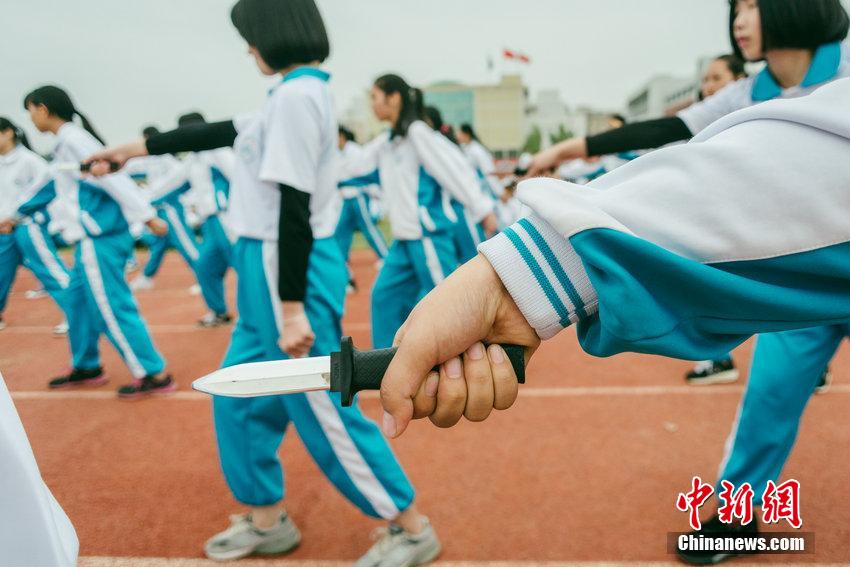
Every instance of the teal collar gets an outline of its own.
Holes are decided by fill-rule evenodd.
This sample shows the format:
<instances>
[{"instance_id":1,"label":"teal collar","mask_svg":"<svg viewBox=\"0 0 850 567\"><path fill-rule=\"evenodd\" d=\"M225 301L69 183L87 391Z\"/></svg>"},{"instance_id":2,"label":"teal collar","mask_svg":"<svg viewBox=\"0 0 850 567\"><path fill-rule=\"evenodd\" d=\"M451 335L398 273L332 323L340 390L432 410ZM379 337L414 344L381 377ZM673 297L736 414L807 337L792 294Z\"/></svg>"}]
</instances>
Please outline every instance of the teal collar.
<instances>
[{"instance_id":1,"label":"teal collar","mask_svg":"<svg viewBox=\"0 0 850 567\"><path fill-rule=\"evenodd\" d=\"M800 86L809 87L824 83L832 79L837 75L841 61L841 45L839 41L834 43L825 44L816 49L810 66ZM766 66L755 78L751 93L752 100L756 102L771 100L781 96L782 89Z\"/></svg>"},{"instance_id":2,"label":"teal collar","mask_svg":"<svg viewBox=\"0 0 850 567\"><path fill-rule=\"evenodd\" d=\"M330 78L330 74L318 68L309 66L301 66L289 72L282 78L282 82L286 82L292 80L303 77L314 77L327 82Z\"/></svg>"}]
</instances>

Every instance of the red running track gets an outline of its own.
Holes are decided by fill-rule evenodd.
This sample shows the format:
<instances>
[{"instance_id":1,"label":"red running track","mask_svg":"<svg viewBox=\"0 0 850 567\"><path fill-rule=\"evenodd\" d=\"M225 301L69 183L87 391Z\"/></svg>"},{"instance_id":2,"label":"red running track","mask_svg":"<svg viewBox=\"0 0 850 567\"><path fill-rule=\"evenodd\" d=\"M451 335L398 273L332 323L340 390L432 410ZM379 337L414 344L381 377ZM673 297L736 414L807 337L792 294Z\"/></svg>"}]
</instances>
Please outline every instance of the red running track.
<instances>
[{"instance_id":1,"label":"red running track","mask_svg":"<svg viewBox=\"0 0 850 567\"><path fill-rule=\"evenodd\" d=\"M713 480L743 386L687 389L681 378L691 363L631 354L600 361L583 354L569 330L542 347L529 368L529 379L516 405L481 424L466 423L447 431L421 421L393 445L417 489L419 507L430 516L446 547L442 559L451 562L593 562L667 562L666 533L686 530L686 516L674 509L675 498L695 474ZM169 255L153 290L138 294L141 309L182 390L168 399L123 402L114 398L114 388L130 376L112 348L104 343L104 361L113 382L82 394L48 392L45 382L68 364L67 341L49 336L60 314L49 299L26 300L23 292L36 286L32 276L21 270L6 312L9 327L0 333L0 367L14 397L46 481L75 524L83 556L118 558L89 565L125 565L131 557L200 558L204 539L227 525L228 514L240 511L224 484L217 460L208 398L188 391L191 380L216 368L228 343L230 328L198 330L192 324L204 311L200 298L187 294L192 278L175 253ZM817 534L815 555L759 557L756 562L776 561L850 563L850 487L847 482L850 433L850 362L844 349L833 364L836 385L830 393L815 398L805 416L798 445L784 475L801 480L804 528ZM289 560L351 561L368 548L370 531L381 524L364 518L329 486L291 429L281 449L287 476L287 508L304 533L304 543ZM354 268L361 292L349 297L345 326L359 346L369 345L368 291L374 277L374 258L366 251L354 253ZM365 411L375 418L380 412L375 396L360 400ZM745 344L734 354L745 369L752 349ZM233 275L227 280L232 299Z\"/></svg>"}]
</instances>

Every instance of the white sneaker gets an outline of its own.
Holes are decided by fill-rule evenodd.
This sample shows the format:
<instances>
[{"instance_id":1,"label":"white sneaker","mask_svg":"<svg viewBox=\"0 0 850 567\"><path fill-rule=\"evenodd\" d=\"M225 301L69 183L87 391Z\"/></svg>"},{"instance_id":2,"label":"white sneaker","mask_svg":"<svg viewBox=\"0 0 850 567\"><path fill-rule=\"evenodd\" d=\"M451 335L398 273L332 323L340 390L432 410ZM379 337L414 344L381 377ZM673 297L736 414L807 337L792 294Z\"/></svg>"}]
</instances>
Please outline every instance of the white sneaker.
<instances>
[{"instance_id":1,"label":"white sneaker","mask_svg":"<svg viewBox=\"0 0 850 567\"><path fill-rule=\"evenodd\" d=\"M48 295L45 289L41 288L41 289L28 290L25 294L25 298L29 300L39 299L47 296Z\"/></svg>"},{"instance_id":2,"label":"white sneaker","mask_svg":"<svg viewBox=\"0 0 850 567\"><path fill-rule=\"evenodd\" d=\"M205 553L208 558L220 561L227 561L243 558L253 554L264 555L274 555L286 553L293 550L300 544L301 536L299 531L288 515L282 513L276 526L268 530L260 530L254 526L249 514L230 516L232 526L226 530L215 535L206 542L204 549Z\"/></svg>"},{"instance_id":3,"label":"white sneaker","mask_svg":"<svg viewBox=\"0 0 850 567\"><path fill-rule=\"evenodd\" d=\"M63 320L63 321L55 326L52 331L53 335L57 337L61 337L67 335L69 329L69 325L67 320Z\"/></svg>"},{"instance_id":4,"label":"white sneaker","mask_svg":"<svg viewBox=\"0 0 850 567\"><path fill-rule=\"evenodd\" d=\"M388 528L378 528L372 537L378 541L355 563L355 567L413 567L426 564L434 560L441 553L441 545L433 528L427 518L423 518L424 528L419 534L410 534L406 532L398 525L390 524Z\"/></svg>"},{"instance_id":5,"label":"white sneaker","mask_svg":"<svg viewBox=\"0 0 850 567\"><path fill-rule=\"evenodd\" d=\"M130 282L129 286L132 291L140 291L149 290L154 287L154 283L152 279L147 277L143 275L140 275Z\"/></svg>"},{"instance_id":6,"label":"white sneaker","mask_svg":"<svg viewBox=\"0 0 850 567\"><path fill-rule=\"evenodd\" d=\"M197 284L195 284L190 287L188 291L190 295L195 296L197 296L201 294L201 287Z\"/></svg>"},{"instance_id":7,"label":"white sneaker","mask_svg":"<svg viewBox=\"0 0 850 567\"><path fill-rule=\"evenodd\" d=\"M198 321L198 326L202 328L211 328L229 324L232 322L232 318L228 313L221 314L217 314L211 311Z\"/></svg>"},{"instance_id":8,"label":"white sneaker","mask_svg":"<svg viewBox=\"0 0 850 567\"><path fill-rule=\"evenodd\" d=\"M6 324L4 320L0 316L0 331L4 330L6 328Z\"/></svg>"}]
</instances>

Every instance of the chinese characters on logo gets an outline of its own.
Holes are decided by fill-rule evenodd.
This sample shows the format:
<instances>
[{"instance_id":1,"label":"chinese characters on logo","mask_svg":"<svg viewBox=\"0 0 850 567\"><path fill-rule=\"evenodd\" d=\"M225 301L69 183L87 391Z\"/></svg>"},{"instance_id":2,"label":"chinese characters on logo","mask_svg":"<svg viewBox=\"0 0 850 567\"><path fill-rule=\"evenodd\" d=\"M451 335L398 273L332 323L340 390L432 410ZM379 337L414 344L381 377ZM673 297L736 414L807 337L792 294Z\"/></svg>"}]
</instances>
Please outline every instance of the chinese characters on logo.
<instances>
[{"instance_id":1,"label":"chinese characters on logo","mask_svg":"<svg viewBox=\"0 0 850 567\"><path fill-rule=\"evenodd\" d=\"M800 510L800 484L798 480L790 479L778 485L769 480L762 496L762 519L765 524L777 523L784 519L794 528L799 529L802 525ZM722 479L721 484L722 489L718 494L719 501L718 516L720 522L730 524L737 520L743 525L749 524L753 519L753 502L755 494L750 483L744 483L736 489L732 483ZM703 483L700 477L693 477L691 491L679 494L675 505L678 510L689 513L689 521L692 529L700 531L699 509L716 490L711 484Z\"/></svg>"}]
</instances>

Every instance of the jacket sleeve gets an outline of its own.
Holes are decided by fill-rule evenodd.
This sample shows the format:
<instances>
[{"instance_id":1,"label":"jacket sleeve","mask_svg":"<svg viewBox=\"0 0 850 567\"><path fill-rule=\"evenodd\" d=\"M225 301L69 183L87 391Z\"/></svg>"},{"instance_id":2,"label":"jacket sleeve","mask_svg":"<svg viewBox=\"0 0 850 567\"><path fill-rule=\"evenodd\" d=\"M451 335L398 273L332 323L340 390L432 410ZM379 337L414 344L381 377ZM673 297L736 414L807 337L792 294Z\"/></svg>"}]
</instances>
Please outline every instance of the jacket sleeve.
<instances>
[{"instance_id":1,"label":"jacket sleeve","mask_svg":"<svg viewBox=\"0 0 850 567\"><path fill-rule=\"evenodd\" d=\"M31 216L38 211L45 209L50 202L56 197L56 187L48 165L40 158L31 162L32 180L28 185L17 197L15 216L19 218Z\"/></svg>"},{"instance_id":2,"label":"jacket sleeve","mask_svg":"<svg viewBox=\"0 0 850 567\"><path fill-rule=\"evenodd\" d=\"M386 132L380 134L370 141L353 152L348 152L344 159L340 160L339 179L338 187L365 187L375 185L380 185L379 164L379 154L383 145L387 143L390 137Z\"/></svg>"},{"instance_id":3,"label":"jacket sleeve","mask_svg":"<svg viewBox=\"0 0 850 567\"><path fill-rule=\"evenodd\" d=\"M97 179L97 185L110 195L120 206L128 222L146 222L156 217L156 212L130 177L120 172L115 174L105 176Z\"/></svg>"},{"instance_id":4,"label":"jacket sleeve","mask_svg":"<svg viewBox=\"0 0 850 567\"><path fill-rule=\"evenodd\" d=\"M105 192L117 202L129 224L136 222L146 222L156 217L156 212L143 195L136 183L124 171L100 177L93 181L93 185ZM80 161L100 149L101 145L92 139L78 142L69 147L68 151L75 161Z\"/></svg>"},{"instance_id":5,"label":"jacket sleeve","mask_svg":"<svg viewBox=\"0 0 850 567\"><path fill-rule=\"evenodd\" d=\"M574 323L584 350L599 357L629 351L700 360L722 354L754 334L850 321L850 196L847 191L847 161L850 156L850 81L845 79L800 99L770 102L734 114L710 126L689 144L665 149L641 157L583 188L554 179L534 179L521 184L518 197L534 212L480 247L527 319L543 339Z\"/></svg>"},{"instance_id":6,"label":"jacket sleeve","mask_svg":"<svg viewBox=\"0 0 850 567\"><path fill-rule=\"evenodd\" d=\"M477 174L460 149L442 135L433 131L424 122L416 121L410 127L407 135L425 169L448 193L465 207L473 221L478 222L493 210L493 201L484 196Z\"/></svg>"},{"instance_id":7,"label":"jacket sleeve","mask_svg":"<svg viewBox=\"0 0 850 567\"><path fill-rule=\"evenodd\" d=\"M55 182L51 179L47 178L25 197L19 205L16 212L17 216L22 217L29 217L37 212L46 208L49 203L53 201L56 196L56 191Z\"/></svg>"},{"instance_id":8,"label":"jacket sleeve","mask_svg":"<svg viewBox=\"0 0 850 567\"><path fill-rule=\"evenodd\" d=\"M189 172L191 166L189 162L181 162L171 168L169 172L148 188L147 194L149 202L153 204L157 204L174 192L187 190L187 184L190 184L190 179Z\"/></svg>"}]
</instances>

